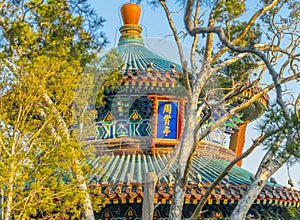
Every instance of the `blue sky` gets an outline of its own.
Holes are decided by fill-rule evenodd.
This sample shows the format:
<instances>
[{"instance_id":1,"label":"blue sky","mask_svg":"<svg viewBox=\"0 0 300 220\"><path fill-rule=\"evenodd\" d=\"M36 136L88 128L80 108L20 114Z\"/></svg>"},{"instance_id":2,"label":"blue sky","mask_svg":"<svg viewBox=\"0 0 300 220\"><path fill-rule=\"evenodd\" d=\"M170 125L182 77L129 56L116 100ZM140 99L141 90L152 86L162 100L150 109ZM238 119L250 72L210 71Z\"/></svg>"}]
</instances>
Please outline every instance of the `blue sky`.
<instances>
[{"instance_id":1,"label":"blue sky","mask_svg":"<svg viewBox=\"0 0 300 220\"><path fill-rule=\"evenodd\" d=\"M154 9L142 3L142 16L140 20L140 23L143 29L143 34L144 39L151 39L146 42L146 46L168 58L176 62L179 62L176 46L174 43L172 35L163 11L161 8ZM122 5L129 1L115 0L91 0L89 1L99 14L107 20L104 25L103 30L111 43L108 45L108 49L116 45L120 36L118 29L122 24L119 10ZM253 154L244 159L243 164L243 168L255 173L264 152L261 147L255 150ZM245 147L249 146L254 138L260 134L255 129L257 122L253 122L248 125L247 129L246 142ZM283 166L274 176L280 184L286 185L289 178L288 175L286 166ZM296 165L290 169L292 178L295 182L299 182L300 180L299 172L300 166ZM174 20L177 25L178 31L183 30L182 12L174 15ZM185 47L187 52L188 51L190 40L191 39L187 37L184 42ZM252 4L252 10L259 7ZM293 85L294 89L298 88L294 85ZM298 184L295 185L299 188Z\"/></svg>"}]
</instances>

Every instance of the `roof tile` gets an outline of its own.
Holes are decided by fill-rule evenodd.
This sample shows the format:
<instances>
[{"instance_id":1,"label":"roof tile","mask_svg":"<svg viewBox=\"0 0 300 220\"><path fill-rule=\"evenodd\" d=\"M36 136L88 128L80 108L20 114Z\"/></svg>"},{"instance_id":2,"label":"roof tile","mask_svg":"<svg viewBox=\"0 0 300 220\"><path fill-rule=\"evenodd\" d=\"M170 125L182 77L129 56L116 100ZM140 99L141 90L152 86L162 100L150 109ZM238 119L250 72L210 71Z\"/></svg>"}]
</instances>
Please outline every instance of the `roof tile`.
<instances>
[{"instance_id":1,"label":"roof tile","mask_svg":"<svg viewBox=\"0 0 300 220\"><path fill-rule=\"evenodd\" d=\"M192 171L190 174L190 180L187 187L186 198L200 200L211 184L212 179L225 168L228 162L223 160L214 159L197 156L197 160L193 161ZM135 176L135 181L127 181L126 175L120 175L114 174L114 176L122 176L126 179L113 179L109 182L103 179L106 175L107 170L100 178L99 176L100 182L91 181L90 186L96 189L95 196L100 196L101 198L118 199L143 198L144 194L143 187L143 180L141 176ZM251 173L239 167L234 167L228 175L228 182L225 184L220 182L210 196L210 199L217 200L223 200L228 199L233 200L240 199L250 185L250 179ZM267 200L280 199L286 201L291 201L287 204L297 203L300 199L300 195L298 191L288 188L284 188L278 185L275 188L272 183L267 182L267 184L259 195L259 200ZM127 155L130 160L126 160L122 157L116 156L109 161L112 163L119 163L121 168L124 161L131 161L132 164L128 167L134 168L130 171L136 173L136 168L139 167L145 168L145 166L153 167L155 171L160 170L164 167L166 162L169 158L169 155L159 156L146 155L143 160L147 161L151 164L144 164L140 166L136 156L132 155ZM165 178L161 178L161 181L157 184L155 198L170 200L174 191L174 184L173 177L174 173ZM121 169L114 171L128 173L128 171ZM145 171L141 170L139 171L143 173ZM175 169L171 169L172 173ZM200 176L202 178L196 178ZM109 165L105 167L110 167Z\"/></svg>"}]
</instances>

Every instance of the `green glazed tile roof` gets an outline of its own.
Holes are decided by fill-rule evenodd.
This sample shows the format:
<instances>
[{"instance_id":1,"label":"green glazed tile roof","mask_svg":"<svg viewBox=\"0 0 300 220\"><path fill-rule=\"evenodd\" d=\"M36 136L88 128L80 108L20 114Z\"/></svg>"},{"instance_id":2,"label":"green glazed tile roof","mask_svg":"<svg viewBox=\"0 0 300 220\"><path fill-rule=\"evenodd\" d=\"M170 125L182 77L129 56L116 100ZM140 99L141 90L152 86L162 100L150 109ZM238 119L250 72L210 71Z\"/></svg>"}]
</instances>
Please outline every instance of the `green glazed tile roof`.
<instances>
[{"instance_id":1,"label":"green glazed tile roof","mask_svg":"<svg viewBox=\"0 0 300 220\"><path fill-rule=\"evenodd\" d=\"M153 172L153 171L157 173L162 170L170 159L169 155L139 155L115 155L111 157L108 163L101 167L101 158L99 156L96 160L88 162L94 167L97 167L97 171L100 166L100 170L104 171L101 175L99 172L98 176L102 181L117 182L126 182L130 181L143 182L144 180L144 174L147 172ZM195 156L193 160L189 177L191 181L199 182L200 175L202 183L212 182L225 168L229 162L224 160L199 156ZM229 183L233 183L238 184L242 183L245 184L250 184L251 182L250 177L254 174L238 166L234 166L229 173L228 177ZM175 171L173 167L172 167L169 175L161 179L161 182L169 182L171 177L169 176L175 175ZM266 183L270 185L272 183Z\"/></svg>"},{"instance_id":2,"label":"green glazed tile roof","mask_svg":"<svg viewBox=\"0 0 300 220\"><path fill-rule=\"evenodd\" d=\"M127 71L134 69L138 70L143 71L149 68L149 67L153 70L164 71L168 71L174 69L179 72L183 72L181 66L171 61L152 51L144 46L143 40L141 35L142 29L139 25L123 25L120 29L121 34L118 45L115 49L123 59L125 65L124 65L123 69ZM105 57L101 60L105 61Z\"/></svg>"},{"instance_id":3,"label":"green glazed tile roof","mask_svg":"<svg viewBox=\"0 0 300 220\"><path fill-rule=\"evenodd\" d=\"M143 70L147 69L147 65L151 64L152 62L153 66L152 69L155 70L159 70L163 71L167 70L171 70L171 65L174 65L176 70L180 72L182 71L182 70L181 66L159 55L140 44L129 42L131 43L126 43L119 45L116 49L116 51L120 54L123 59L124 63L124 68L126 68L128 64L129 66L130 64L129 68L141 70Z\"/></svg>"},{"instance_id":4,"label":"green glazed tile roof","mask_svg":"<svg viewBox=\"0 0 300 220\"><path fill-rule=\"evenodd\" d=\"M99 157L95 160L89 162L98 171L90 180L90 185L94 190L95 195L100 197L109 201L116 201L121 199L126 200L144 197L143 186L145 173L155 171L156 173L162 170L171 156L167 155L116 155L111 157L108 163L104 166L100 166L101 158ZM189 179L185 197L192 200L200 200L212 182L222 171L226 167L229 162L224 160L216 159L200 156L195 156L192 165L189 175ZM245 193L251 182L250 178L253 174L239 167L236 166L232 168L227 177L220 182L212 193L210 199L217 200L230 200L235 201L240 199ZM268 204L281 205L287 206L300 204L300 192L284 187L267 182L266 186L262 189L255 203L259 204L263 201L268 202ZM155 192L155 197L160 200L162 199L169 200L173 194L175 179L175 171L173 167L167 176L163 177L157 185Z\"/></svg>"}]
</instances>

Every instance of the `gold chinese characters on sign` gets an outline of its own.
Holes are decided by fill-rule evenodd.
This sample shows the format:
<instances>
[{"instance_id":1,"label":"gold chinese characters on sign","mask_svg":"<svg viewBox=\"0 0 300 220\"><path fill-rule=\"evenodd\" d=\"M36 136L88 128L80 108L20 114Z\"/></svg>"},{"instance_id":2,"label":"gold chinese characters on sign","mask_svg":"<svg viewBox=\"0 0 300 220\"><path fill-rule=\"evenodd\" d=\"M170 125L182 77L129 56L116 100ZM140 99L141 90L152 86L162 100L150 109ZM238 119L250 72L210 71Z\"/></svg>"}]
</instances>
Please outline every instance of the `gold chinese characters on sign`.
<instances>
[{"instance_id":1,"label":"gold chinese characters on sign","mask_svg":"<svg viewBox=\"0 0 300 220\"><path fill-rule=\"evenodd\" d=\"M164 136L168 136L171 132L170 127L170 122L172 110L172 105L170 104L165 104L164 107L163 111L164 117L163 115L164 119L164 127L165 125L163 132Z\"/></svg>"}]
</instances>

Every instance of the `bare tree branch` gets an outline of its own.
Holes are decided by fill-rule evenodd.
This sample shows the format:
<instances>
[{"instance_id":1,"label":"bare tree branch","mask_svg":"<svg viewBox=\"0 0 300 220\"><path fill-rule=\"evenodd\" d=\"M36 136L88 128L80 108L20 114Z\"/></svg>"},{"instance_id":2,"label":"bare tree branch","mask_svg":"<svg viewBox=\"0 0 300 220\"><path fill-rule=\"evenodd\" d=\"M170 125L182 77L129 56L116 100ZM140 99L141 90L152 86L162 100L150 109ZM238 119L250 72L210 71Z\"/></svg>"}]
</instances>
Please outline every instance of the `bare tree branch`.
<instances>
[{"instance_id":1,"label":"bare tree branch","mask_svg":"<svg viewBox=\"0 0 300 220\"><path fill-rule=\"evenodd\" d=\"M237 157L229 163L226 167L218 176L213 182L208 189L201 199L196 208L192 216L191 217L192 220L194 219L198 219L198 217L201 213L201 212L209 197L213 190L224 177L229 173L231 169L236 163L245 158L252 153L254 149L258 146L265 140L266 136L263 134L260 135L260 136L253 141L253 143L244 153Z\"/></svg>"},{"instance_id":2,"label":"bare tree branch","mask_svg":"<svg viewBox=\"0 0 300 220\"><path fill-rule=\"evenodd\" d=\"M169 24L170 27L173 33L174 38L176 42L180 58L181 64L182 66L185 79L185 83L188 94L191 94L191 86L189 81L189 77L187 67L187 63L184 57L184 55L182 45L178 35L177 30L174 23L169 10L167 6L165 1L159 1L164 10L168 20Z\"/></svg>"}]
</instances>

